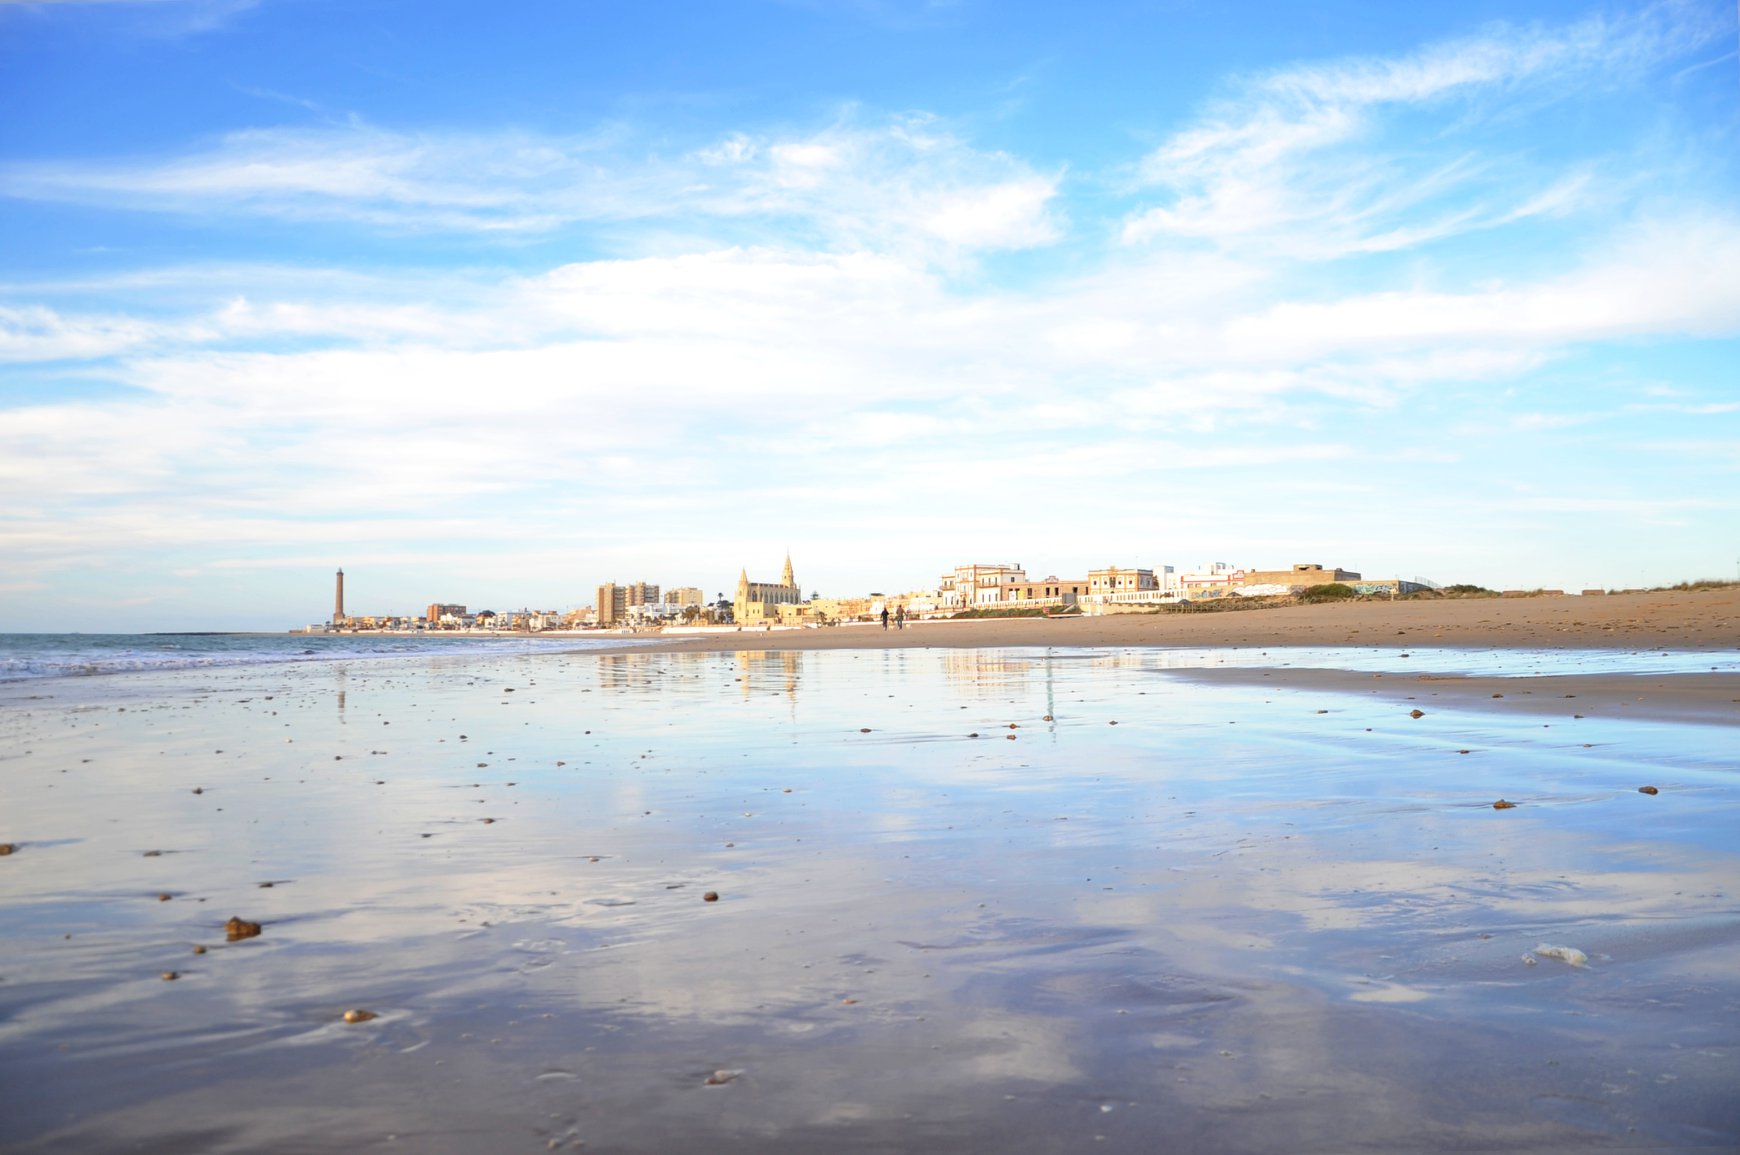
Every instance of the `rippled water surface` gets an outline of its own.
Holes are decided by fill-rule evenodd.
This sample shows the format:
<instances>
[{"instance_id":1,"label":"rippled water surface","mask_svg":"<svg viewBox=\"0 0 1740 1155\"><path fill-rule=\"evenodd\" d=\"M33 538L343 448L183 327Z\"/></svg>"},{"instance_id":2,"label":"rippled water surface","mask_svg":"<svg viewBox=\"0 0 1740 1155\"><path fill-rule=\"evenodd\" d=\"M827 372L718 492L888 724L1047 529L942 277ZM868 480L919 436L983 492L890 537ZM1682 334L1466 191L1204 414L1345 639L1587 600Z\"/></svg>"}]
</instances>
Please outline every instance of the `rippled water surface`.
<instances>
[{"instance_id":1,"label":"rippled water surface","mask_svg":"<svg viewBox=\"0 0 1740 1155\"><path fill-rule=\"evenodd\" d=\"M111 694L52 680L0 707L0 878L0 1149L31 1151L1138 1151L1569 1150L1740 1146L1740 792L1732 729L1592 717L1556 724L1447 707L1415 720L1393 701L1181 681L1157 652L916 651L709 655L529 655L155 672ZM225 941L231 915L262 924L259 937ZM1539 948L1581 951L1581 966Z\"/></svg>"}]
</instances>

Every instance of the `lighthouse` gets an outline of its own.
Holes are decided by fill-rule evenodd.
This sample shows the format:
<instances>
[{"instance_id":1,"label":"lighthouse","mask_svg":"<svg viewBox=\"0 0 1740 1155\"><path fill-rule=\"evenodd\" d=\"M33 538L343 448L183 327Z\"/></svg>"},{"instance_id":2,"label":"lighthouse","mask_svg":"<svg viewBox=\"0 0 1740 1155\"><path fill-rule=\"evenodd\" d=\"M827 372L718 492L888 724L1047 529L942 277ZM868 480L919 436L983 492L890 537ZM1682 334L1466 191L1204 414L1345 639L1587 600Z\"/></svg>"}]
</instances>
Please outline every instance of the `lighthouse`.
<instances>
[{"instance_id":1,"label":"lighthouse","mask_svg":"<svg viewBox=\"0 0 1740 1155\"><path fill-rule=\"evenodd\" d=\"M335 605L333 620L335 625L340 624L345 620L344 597L344 574L342 568L337 571L336 578Z\"/></svg>"}]
</instances>

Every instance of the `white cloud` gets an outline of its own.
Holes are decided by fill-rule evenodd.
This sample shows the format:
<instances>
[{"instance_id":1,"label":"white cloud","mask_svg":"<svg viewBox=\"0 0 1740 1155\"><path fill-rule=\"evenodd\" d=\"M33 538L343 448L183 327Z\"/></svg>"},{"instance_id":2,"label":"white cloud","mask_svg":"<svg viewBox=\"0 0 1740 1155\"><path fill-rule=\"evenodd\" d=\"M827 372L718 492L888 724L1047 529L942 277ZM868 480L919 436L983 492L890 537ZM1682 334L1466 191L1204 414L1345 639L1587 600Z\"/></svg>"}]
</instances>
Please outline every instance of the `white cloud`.
<instances>
[{"instance_id":1,"label":"white cloud","mask_svg":"<svg viewBox=\"0 0 1740 1155\"><path fill-rule=\"evenodd\" d=\"M412 231L535 234L579 223L693 220L713 228L777 224L781 230L807 226L824 248L863 246L969 251L1020 248L1049 243L1058 236L1051 209L1060 176L1042 174L1006 155L976 151L923 118L905 118L874 127L847 122L807 136L729 135L714 145L671 156L652 155L619 125L584 136L553 137L517 132L478 134L394 132L360 123L319 128L250 130L229 134L204 151L169 159L122 162L20 162L0 168L0 196L182 214L224 212L302 220L334 221Z\"/></svg>"},{"instance_id":2,"label":"white cloud","mask_svg":"<svg viewBox=\"0 0 1740 1155\"><path fill-rule=\"evenodd\" d=\"M1580 427L1589 456L1650 453L1732 477L1731 400L1695 369L1613 370L1598 401L1552 395L1585 350L1740 335L1740 216L1701 206L1655 171L1618 190L1586 151L1536 174L1482 129L1480 102L1558 78L1588 83L1667 52L1666 17L1468 41L1396 59L1293 69L1256 79L1148 158L1139 196L1170 195L1130 217L1123 246L1071 221L1119 217L1050 168L964 142L934 119L911 115L866 125L855 113L810 132L725 131L654 156L624 127L581 136L393 132L364 125L241 133L169 160L8 166L0 181L9 193L131 209L512 234L574 229L617 257L505 270L212 264L0 285L0 360L38 368L0 409L0 530L13 581L53 585L53 574L118 556L246 566L340 549L385 565L490 552L616 560L644 547L677 559L773 529L874 555L875 565L927 577L955 549L1028 552L1035 537L1092 555L1138 535L1355 537L1348 518L1395 549L1393 495L1477 467L1489 439L1515 447L1573 440L1555 430L1594 411L1625 417ZM1504 507L1532 531L1555 513L1644 517L1650 496L1589 488L1586 461L1504 461L1541 494L1588 492L1594 505ZM1478 495L1433 498L1430 549L1487 548ZM1502 225L1530 245L1360 261ZM1387 117L1397 108L1426 121L1418 152L1398 153ZM1003 279L989 253L1049 246ZM72 372L103 399L55 395ZM1349 504L1326 527L1323 493Z\"/></svg>"},{"instance_id":3,"label":"white cloud","mask_svg":"<svg viewBox=\"0 0 1740 1155\"><path fill-rule=\"evenodd\" d=\"M1199 123L1179 132L1142 161L1139 181L1167 196L1165 203L1136 211L1125 220L1121 238L1132 245L1167 237L1207 240L1309 258L1407 248L1469 231L1492 228L1547 212L1568 213L1590 192L1591 173L1535 172L1518 156L1497 171L1465 156L1471 123L1431 132L1391 131L1392 119L1460 100L1465 121L1478 122L1493 107L1552 100L1543 93L1577 92L1688 52L1723 29L1709 11L1688 4L1664 3L1618 21L1599 18L1557 29L1496 27L1478 36L1428 47L1410 56L1296 66L1247 80L1236 94L1210 107Z\"/></svg>"}]
</instances>

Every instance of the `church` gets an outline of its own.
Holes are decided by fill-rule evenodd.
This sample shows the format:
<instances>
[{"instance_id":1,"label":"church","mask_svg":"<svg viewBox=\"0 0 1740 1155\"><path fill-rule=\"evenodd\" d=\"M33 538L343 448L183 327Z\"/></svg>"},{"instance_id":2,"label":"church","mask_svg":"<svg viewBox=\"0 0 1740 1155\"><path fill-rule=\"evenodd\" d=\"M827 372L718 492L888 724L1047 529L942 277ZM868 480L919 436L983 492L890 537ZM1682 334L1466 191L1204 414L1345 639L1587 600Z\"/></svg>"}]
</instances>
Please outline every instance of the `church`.
<instances>
[{"instance_id":1,"label":"church","mask_svg":"<svg viewBox=\"0 0 1740 1155\"><path fill-rule=\"evenodd\" d=\"M750 582L745 567L741 572L733 605L734 620L739 625L761 625L777 623L795 623L805 619L809 608L795 579L788 551L779 583Z\"/></svg>"}]
</instances>

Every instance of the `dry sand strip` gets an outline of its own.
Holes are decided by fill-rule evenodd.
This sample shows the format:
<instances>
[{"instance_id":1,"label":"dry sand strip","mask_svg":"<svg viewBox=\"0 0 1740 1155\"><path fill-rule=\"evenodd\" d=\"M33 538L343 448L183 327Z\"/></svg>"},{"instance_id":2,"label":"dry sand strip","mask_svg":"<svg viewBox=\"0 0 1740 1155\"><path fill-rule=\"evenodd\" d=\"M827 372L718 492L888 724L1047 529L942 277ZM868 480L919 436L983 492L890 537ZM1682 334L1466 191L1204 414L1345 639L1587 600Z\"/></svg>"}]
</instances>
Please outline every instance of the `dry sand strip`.
<instances>
[{"instance_id":1,"label":"dry sand strip","mask_svg":"<svg viewBox=\"0 0 1740 1155\"><path fill-rule=\"evenodd\" d=\"M674 636L634 646L638 652L657 652L935 647L961 648L1030 646L1220 648L1231 647L1449 647L1486 649L1740 651L1740 587L1697 591L1669 591L1598 596L1371 601L1348 604L1294 605L1240 611L1130 614L1099 617L1025 618L921 622L900 631L865 625L805 630L744 630L698 636Z\"/></svg>"},{"instance_id":2,"label":"dry sand strip","mask_svg":"<svg viewBox=\"0 0 1740 1155\"><path fill-rule=\"evenodd\" d=\"M1436 709L1475 709L1492 713L1518 713L1565 720L1594 719L1740 725L1740 673L1644 674L1589 674L1511 677L1358 673L1344 670L1303 668L1265 669L1246 667L1166 671L1171 675L1209 684L1258 686L1329 692L1391 702L1401 714L1416 709L1429 713Z\"/></svg>"}]
</instances>

